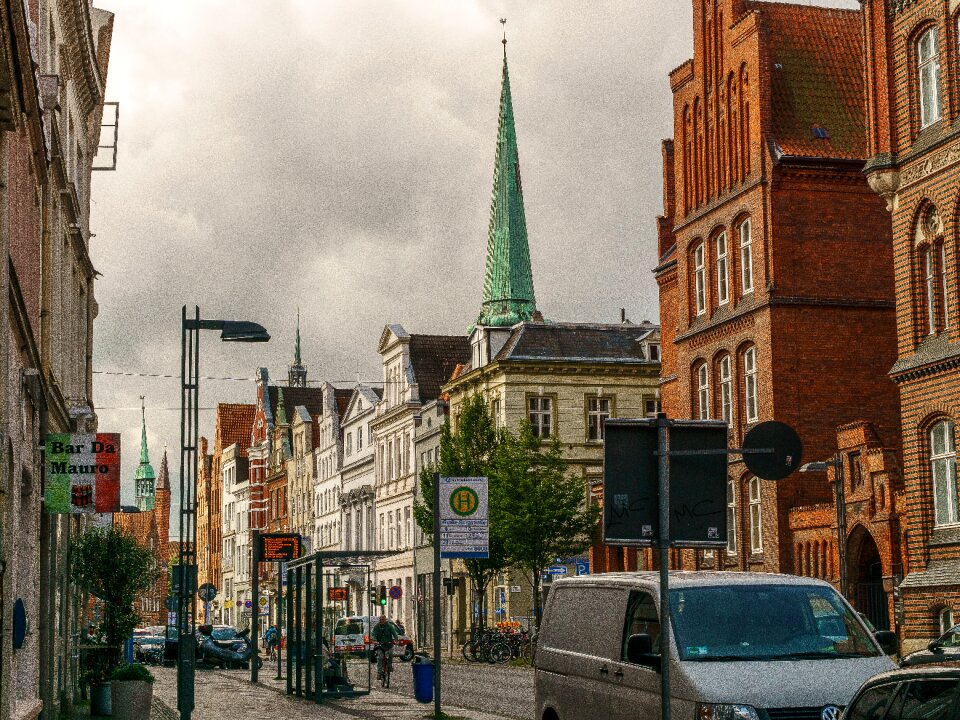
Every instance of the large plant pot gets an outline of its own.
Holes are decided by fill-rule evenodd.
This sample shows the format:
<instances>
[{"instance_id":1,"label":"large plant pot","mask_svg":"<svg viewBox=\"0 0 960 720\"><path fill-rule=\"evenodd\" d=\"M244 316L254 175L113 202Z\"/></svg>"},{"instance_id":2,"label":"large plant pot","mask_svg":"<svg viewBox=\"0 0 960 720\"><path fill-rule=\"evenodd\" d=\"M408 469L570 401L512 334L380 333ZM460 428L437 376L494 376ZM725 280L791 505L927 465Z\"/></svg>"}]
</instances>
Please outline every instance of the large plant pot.
<instances>
[{"instance_id":1,"label":"large plant pot","mask_svg":"<svg viewBox=\"0 0 960 720\"><path fill-rule=\"evenodd\" d=\"M116 720L143 720L150 717L153 693L153 684L142 680L129 680L121 681L113 680L112 685L112 717Z\"/></svg>"},{"instance_id":2,"label":"large plant pot","mask_svg":"<svg viewBox=\"0 0 960 720\"><path fill-rule=\"evenodd\" d=\"M90 711L92 716L111 716L112 710L112 703L111 682L90 685Z\"/></svg>"}]
</instances>

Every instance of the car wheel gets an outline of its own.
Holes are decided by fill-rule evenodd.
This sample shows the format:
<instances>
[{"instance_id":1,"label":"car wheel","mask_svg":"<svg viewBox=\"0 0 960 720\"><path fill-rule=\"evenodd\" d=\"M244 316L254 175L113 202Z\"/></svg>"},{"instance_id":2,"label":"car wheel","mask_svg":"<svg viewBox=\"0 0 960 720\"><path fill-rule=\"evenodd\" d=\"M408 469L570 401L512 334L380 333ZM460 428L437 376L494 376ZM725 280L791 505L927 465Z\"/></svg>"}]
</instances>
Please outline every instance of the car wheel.
<instances>
[{"instance_id":1,"label":"car wheel","mask_svg":"<svg viewBox=\"0 0 960 720\"><path fill-rule=\"evenodd\" d=\"M400 659L405 662L411 662L414 656L414 652L411 644L404 646L404 651Z\"/></svg>"}]
</instances>

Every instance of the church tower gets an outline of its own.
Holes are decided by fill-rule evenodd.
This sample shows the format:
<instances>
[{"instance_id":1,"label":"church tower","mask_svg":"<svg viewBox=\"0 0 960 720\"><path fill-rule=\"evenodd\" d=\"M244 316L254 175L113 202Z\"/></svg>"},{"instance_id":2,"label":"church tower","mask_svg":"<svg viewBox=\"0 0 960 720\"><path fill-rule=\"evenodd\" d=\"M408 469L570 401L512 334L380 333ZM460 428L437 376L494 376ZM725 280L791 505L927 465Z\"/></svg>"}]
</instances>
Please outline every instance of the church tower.
<instances>
[{"instance_id":1,"label":"church tower","mask_svg":"<svg viewBox=\"0 0 960 720\"><path fill-rule=\"evenodd\" d=\"M297 322L294 361L289 367L288 374L288 386L293 387L307 387L307 368L302 364L301 355L300 320L299 307L297 313Z\"/></svg>"},{"instance_id":2,"label":"church tower","mask_svg":"<svg viewBox=\"0 0 960 720\"><path fill-rule=\"evenodd\" d=\"M145 412L144 397L141 395L142 409L142 429L140 462L135 475L136 506L140 512L152 511L155 507L156 479L155 473L149 461L145 420Z\"/></svg>"},{"instance_id":3,"label":"church tower","mask_svg":"<svg viewBox=\"0 0 960 720\"><path fill-rule=\"evenodd\" d=\"M155 487L155 505L158 535L160 539L160 548L165 568L166 564L169 537L169 527L171 492L169 476L169 470L166 446L164 451Z\"/></svg>"},{"instance_id":4,"label":"church tower","mask_svg":"<svg viewBox=\"0 0 960 720\"><path fill-rule=\"evenodd\" d=\"M481 313L476 322L476 326L495 327L509 327L519 322L543 319L536 307L524 209L520 168L506 53L506 37L503 38L502 84L490 220L489 225L485 277Z\"/></svg>"}]
</instances>

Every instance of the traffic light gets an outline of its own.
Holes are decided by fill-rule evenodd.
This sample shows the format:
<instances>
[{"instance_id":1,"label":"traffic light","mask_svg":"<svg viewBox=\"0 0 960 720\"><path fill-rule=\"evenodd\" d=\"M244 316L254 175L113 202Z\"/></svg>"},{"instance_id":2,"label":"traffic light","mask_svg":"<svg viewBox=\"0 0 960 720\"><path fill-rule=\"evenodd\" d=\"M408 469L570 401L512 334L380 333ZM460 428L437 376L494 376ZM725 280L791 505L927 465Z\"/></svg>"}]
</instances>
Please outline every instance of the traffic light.
<instances>
[{"instance_id":1,"label":"traffic light","mask_svg":"<svg viewBox=\"0 0 960 720\"><path fill-rule=\"evenodd\" d=\"M379 588L379 604L385 607L387 604L387 590L385 585L381 585Z\"/></svg>"},{"instance_id":2,"label":"traffic light","mask_svg":"<svg viewBox=\"0 0 960 720\"><path fill-rule=\"evenodd\" d=\"M376 604L378 599L377 592L376 588L371 587L369 590L369 600L371 604Z\"/></svg>"}]
</instances>

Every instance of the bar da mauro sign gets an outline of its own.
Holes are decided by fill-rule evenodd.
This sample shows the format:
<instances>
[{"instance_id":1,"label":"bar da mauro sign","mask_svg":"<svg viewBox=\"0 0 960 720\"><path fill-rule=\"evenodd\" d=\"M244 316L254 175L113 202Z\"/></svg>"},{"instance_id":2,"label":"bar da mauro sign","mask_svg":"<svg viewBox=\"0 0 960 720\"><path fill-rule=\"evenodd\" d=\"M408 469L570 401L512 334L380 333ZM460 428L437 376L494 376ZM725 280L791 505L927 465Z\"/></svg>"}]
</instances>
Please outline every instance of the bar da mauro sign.
<instances>
[{"instance_id":1,"label":"bar da mauro sign","mask_svg":"<svg viewBox=\"0 0 960 720\"><path fill-rule=\"evenodd\" d=\"M52 513L99 513L120 511L120 433L99 433L95 434L52 434L45 437L47 486L44 498L46 510Z\"/></svg>"}]
</instances>

